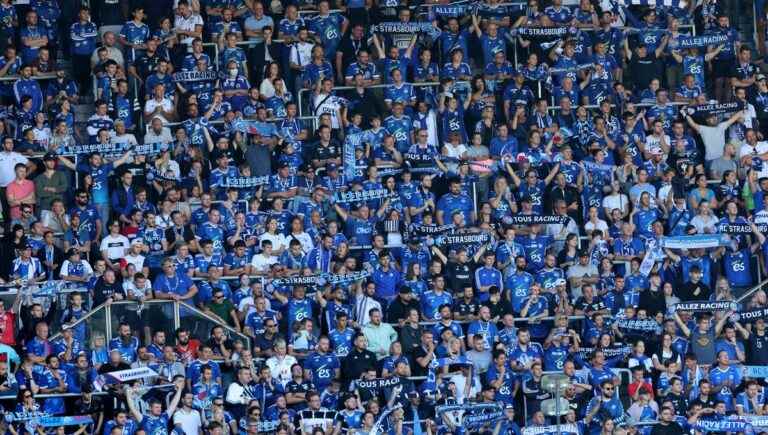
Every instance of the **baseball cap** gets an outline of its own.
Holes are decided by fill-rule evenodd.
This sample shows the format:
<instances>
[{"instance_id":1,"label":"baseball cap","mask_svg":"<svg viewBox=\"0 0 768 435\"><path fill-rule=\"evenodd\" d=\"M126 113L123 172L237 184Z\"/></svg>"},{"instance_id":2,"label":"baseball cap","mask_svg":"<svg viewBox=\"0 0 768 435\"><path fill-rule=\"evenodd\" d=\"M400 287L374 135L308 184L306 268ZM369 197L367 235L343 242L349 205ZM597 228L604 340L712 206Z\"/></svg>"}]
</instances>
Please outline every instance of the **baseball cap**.
<instances>
[{"instance_id":1,"label":"baseball cap","mask_svg":"<svg viewBox=\"0 0 768 435\"><path fill-rule=\"evenodd\" d=\"M44 161L56 161L57 159L57 155L53 152L49 152L45 154L43 158Z\"/></svg>"},{"instance_id":2,"label":"baseball cap","mask_svg":"<svg viewBox=\"0 0 768 435\"><path fill-rule=\"evenodd\" d=\"M328 172L333 171L334 171L338 169L338 166L334 163L328 163L326 167Z\"/></svg>"}]
</instances>

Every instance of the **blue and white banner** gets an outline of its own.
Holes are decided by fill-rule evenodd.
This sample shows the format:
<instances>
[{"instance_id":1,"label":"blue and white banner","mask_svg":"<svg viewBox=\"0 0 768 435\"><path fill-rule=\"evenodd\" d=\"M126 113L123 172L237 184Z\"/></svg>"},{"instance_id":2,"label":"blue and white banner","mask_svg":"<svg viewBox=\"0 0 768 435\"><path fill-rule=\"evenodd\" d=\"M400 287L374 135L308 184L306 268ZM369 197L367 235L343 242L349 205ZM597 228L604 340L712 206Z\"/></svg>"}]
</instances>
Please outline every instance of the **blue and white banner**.
<instances>
[{"instance_id":1,"label":"blue and white banner","mask_svg":"<svg viewBox=\"0 0 768 435\"><path fill-rule=\"evenodd\" d=\"M764 366L742 366L742 376L750 378L768 378L768 367ZM762 426L760 427L768 427L768 425ZM767 416L762 418L768 418Z\"/></svg>"},{"instance_id":2,"label":"blue and white banner","mask_svg":"<svg viewBox=\"0 0 768 435\"><path fill-rule=\"evenodd\" d=\"M622 358L632 352L632 347L629 345L623 345L625 346L606 348L598 348L603 354L606 358L615 358L617 357ZM597 349L594 347L580 347L577 353L584 359L589 359Z\"/></svg>"},{"instance_id":3,"label":"blue and white banner","mask_svg":"<svg viewBox=\"0 0 768 435\"><path fill-rule=\"evenodd\" d=\"M662 326L653 319L618 319L615 323L619 329L626 331L647 332L651 332L658 335L662 333Z\"/></svg>"},{"instance_id":4,"label":"blue and white banner","mask_svg":"<svg viewBox=\"0 0 768 435\"><path fill-rule=\"evenodd\" d=\"M42 427L76 426L92 424L93 420L91 416L85 415L81 415L79 416L57 416L43 417L38 421L38 425Z\"/></svg>"},{"instance_id":5,"label":"blue and white banner","mask_svg":"<svg viewBox=\"0 0 768 435\"><path fill-rule=\"evenodd\" d=\"M258 422L257 429L257 433L268 433L275 432L279 426L281 422L280 420L273 420L269 421L262 421Z\"/></svg>"},{"instance_id":6,"label":"blue and white banner","mask_svg":"<svg viewBox=\"0 0 768 435\"><path fill-rule=\"evenodd\" d=\"M712 45L719 45L728 42L730 38L726 35L720 34L714 34L712 35L707 35L683 37L678 38L677 41L676 48L680 49L687 48L700 48Z\"/></svg>"},{"instance_id":7,"label":"blue and white banner","mask_svg":"<svg viewBox=\"0 0 768 435\"><path fill-rule=\"evenodd\" d=\"M570 33L575 33L576 29L567 27L520 27L516 28L512 28L510 31L511 34L525 37L540 38L544 37L549 38L549 37L560 38Z\"/></svg>"},{"instance_id":8,"label":"blue and white banner","mask_svg":"<svg viewBox=\"0 0 768 435\"><path fill-rule=\"evenodd\" d=\"M60 147L57 153L63 156L72 156L85 155L95 153L99 153L103 155L123 154L130 148L125 144L104 144L98 143L96 144L82 144Z\"/></svg>"},{"instance_id":9,"label":"blue and white banner","mask_svg":"<svg viewBox=\"0 0 768 435\"><path fill-rule=\"evenodd\" d=\"M738 416L733 416L729 417L725 417L721 419L711 419L707 418L698 420L693 426L694 429L704 432L745 432L752 433L753 429L751 424Z\"/></svg>"},{"instance_id":10,"label":"blue and white banner","mask_svg":"<svg viewBox=\"0 0 768 435\"><path fill-rule=\"evenodd\" d=\"M352 386L357 389L368 390L380 390L386 388L390 388L395 387L401 384L401 379L396 376L385 378L377 378L368 380L362 379L353 381Z\"/></svg>"},{"instance_id":11,"label":"blue and white banner","mask_svg":"<svg viewBox=\"0 0 768 435\"><path fill-rule=\"evenodd\" d=\"M339 274L318 274L302 276L295 276L280 278L276 278L271 281L272 286L321 286L328 284L337 285L363 280L370 276L370 272L364 270L341 275Z\"/></svg>"},{"instance_id":12,"label":"blue and white banner","mask_svg":"<svg viewBox=\"0 0 768 435\"><path fill-rule=\"evenodd\" d=\"M516 215L506 216L502 219L502 223L509 225L533 225L540 224L544 225L553 224L564 224L568 222L570 218L566 215L528 215L518 214Z\"/></svg>"},{"instance_id":13,"label":"blue and white banner","mask_svg":"<svg viewBox=\"0 0 768 435\"><path fill-rule=\"evenodd\" d=\"M336 203L343 203L364 202L388 198L393 194L386 189L375 189L373 190L362 191L340 192L335 193L333 198Z\"/></svg>"},{"instance_id":14,"label":"blue and white banner","mask_svg":"<svg viewBox=\"0 0 768 435\"><path fill-rule=\"evenodd\" d=\"M455 17L460 17L466 15L471 6L467 5L439 5L431 8L432 12L437 16L446 18Z\"/></svg>"},{"instance_id":15,"label":"blue and white banner","mask_svg":"<svg viewBox=\"0 0 768 435\"><path fill-rule=\"evenodd\" d=\"M268 122L239 119L237 119L231 123L231 130L243 133L264 136L271 136L275 131L274 125Z\"/></svg>"},{"instance_id":16,"label":"blue and white banner","mask_svg":"<svg viewBox=\"0 0 768 435\"><path fill-rule=\"evenodd\" d=\"M6 422L17 422L26 421L37 420L51 416L51 414L46 412L36 411L21 411L19 412L6 412L3 417Z\"/></svg>"},{"instance_id":17,"label":"blue and white banner","mask_svg":"<svg viewBox=\"0 0 768 435\"><path fill-rule=\"evenodd\" d=\"M459 245L480 244L487 243L491 239L489 233L476 233L472 234L455 234L438 236L435 240L435 245Z\"/></svg>"},{"instance_id":18,"label":"blue and white banner","mask_svg":"<svg viewBox=\"0 0 768 435\"><path fill-rule=\"evenodd\" d=\"M159 154L165 151L171 151L173 148L173 144L155 143L139 145L133 145L132 152L137 155L154 155Z\"/></svg>"},{"instance_id":19,"label":"blue and white banner","mask_svg":"<svg viewBox=\"0 0 768 435\"><path fill-rule=\"evenodd\" d=\"M620 3L625 6L633 5L642 6L664 6L678 8L686 8L687 0L620 0Z\"/></svg>"},{"instance_id":20,"label":"blue and white banner","mask_svg":"<svg viewBox=\"0 0 768 435\"><path fill-rule=\"evenodd\" d=\"M595 66L591 63L587 63L585 64L581 64L574 67L568 68L551 68L546 71L551 75L554 74L559 74L571 72L576 72L592 68Z\"/></svg>"},{"instance_id":21,"label":"blue and white banner","mask_svg":"<svg viewBox=\"0 0 768 435\"><path fill-rule=\"evenodd\" d=\"M725 115L732 114L744 109L744 105L740 102L723 103L713 103L694 106L689 106L683 109L691 116L698 116L703 117Z\"/></svg>"},{"instance_id":22,"label":"blue and white banner","mask_svg":"<svg viewBox=\"0 0 768 435\"><path fill-rule=\"evenodd\" d=\"M701 234L699 235L673 236L664 237L660 239L660 247L672 249L686 249L709 248L724 246L729 244L729 238L723 234L714 234L710 235L706 234Z\"/></svg>"},{"instance_id":23,"label":"blue and white banner","mask_svg":"<svg viewBox=\"0 0 768 435\"><path fill-rule=\"evenodd\" d=\"M449 420L456 426L462 427L466 431L471 431L471 433L478 433L485 425L492 425L505 418L503 410L499 404L493 403L467 403L459 405L446 405L435 407L435 414L445 420Z\"/></svg>"},{"instance_id":24,"label":"blue and white banner","mask_svg":"<svg viewBox=\"0 0 768 435\"><path fill-rule=\"evenodd\" d=\"M437 378L436 373L439 368L454 366L471 366L474 364L466 356L462 355L455 358L446 357L435 359L430 363L428 374L425 382L431 387L436 388L436 380Z\"/></svg>"},{"instance_id":25,"label":"blue and white banner","mask_svg":"<svg viewBox=\"0 0 768 435\"><path fill-rule=\"evenodd\" d=\"M132 380L141 379L158 376L158 373L149 367L140 367L142 368L128 369L107 373L100 375L93 381L93 385L96 391L102 391L103 387L107 385L112 385L127 382Z\"/></svg>"},{"instance_id":26,"label":"blue and white banner","mask_svg":"<svg viewBox=\"0 0 768 435\"><path fill-rule=\"evenodd\" d=\"M568 434L579 435L580 433L578 426L572 422L567 424L555 425L528 425L521 430L522 435L535 435L554 434L558 434L558 429L560 434Z\"/></svg>"},{"instance_id":27,"label":"blue and white banner","mask_svg":"<svg viewBox=\"0 0 768 435\"><path fill-rule=\"evenodd\" d=\"M220 185L220 187L229 188L229 187L241 189L248 189L257 187L269 184L270 176L266 176L252 177L244 177L240 176L236 177L226 177Z\"/></svg>"},{"instance_id":28,"label":"blue and white banner","mask_svg":"<svg viewBox=\"0 0 768 435\"><path fill-rule=\"evenodd\" d=\"M372 26L371 31L388 34L403 33L411 34L418 33L424 33L436 38L442 32L430 22L411 22L407 23L395 22L383 22Z\"/></svg>"},{"instance_id":29,"label":"blue and white banner","mask_svg":"<svg viewBox=\"0 0 768 435\"><path fill-rule=\"evenodd\" d=\"M184 71L178 72L173 74L173 80L177 82L185 82L208 81L215 80L219 78L218 72L211 70L208 71Z\"/></svg>"},{"instance_id":30,"label":"blue and white banner","mask_svg":"<svg viewBox=\"0 0 768 435\"><path fill-rule=\"evenodd\" d=\"M355 151L356 147L362 145L364 135L363 132L346 135L343 150L343 172L347 179L351 180L357 177L358 173L356 167ZM361 170L360 175L363 174Z\"/></svg>"},{"instance_id":31,"label":"blue and white banner","mask_svg":"<svg viewBox=\"0 0 768 435\"><path fill-rule=\"evenodd\" d=\"M731 234L753 234L753 228L751 223L747 223L745 224L718 224L717 229L718 233ZM764 233L768 233L768 224L756 224L755 226L759 232Z\"/></svg>"},{"instance_id":32,"label":"blue and white banner","mask_svg":"<svg viewBox=\"0 0 768 435\"><path fill-rule=\"evenodd\" d=\"M739 312L734 315L734 320L739 321L751 322L755 321L759 319L768 319L768 308L755 308L757 309L748 310Z\"/></svg>"},{"instance_id":33,"label":"blue and white banner","mask_svg":"<svg viewBox=\"0 0 768 435\"><path fill-rule=\"evenodd\" d=\"M451 224L441 225L424 225L412 223L409 227L409 230L412 235L418 236L437 235L443 234L451 231L455 229L455 225Z\"/></svg>"},{"instance_id":34,"label":"blue and white banner","mask_svg":"<svg viewBox=\"0 0 768 435\"><path fill-rule=\"evenodd\" d=\"M675 304L673 308L674 311L701 312L724 311L737 311L739 306L738 302L728 301L689 301Z\"/></svg>"}]
</instances>

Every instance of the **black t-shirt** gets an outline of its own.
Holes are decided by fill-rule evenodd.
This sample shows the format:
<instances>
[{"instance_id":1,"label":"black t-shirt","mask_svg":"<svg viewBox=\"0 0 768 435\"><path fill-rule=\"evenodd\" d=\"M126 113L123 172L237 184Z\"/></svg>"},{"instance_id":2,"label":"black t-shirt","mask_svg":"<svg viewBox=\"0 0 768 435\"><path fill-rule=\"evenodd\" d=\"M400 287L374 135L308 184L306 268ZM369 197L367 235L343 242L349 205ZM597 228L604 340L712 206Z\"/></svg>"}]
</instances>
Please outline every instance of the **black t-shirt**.
<instances>
[{"instance_id":1,"label":"black t-shirt","mask_svg":"<svg viewBox=\"0 0 768 435\"><path fill-rule=\"evenodd\" d=\"M427 357L428 351L421 345L414 349L412 354L411 369L412 376L426 376L428 373L428 367L422 367L417 361L417 359Z\"/></svg>"},{"instance_id":2,"label":"black t-shirt","mask_svg":"<svg viewBox=\"0 0 768 435\"><path fill-rule=\"evenodd\" d=\"M357 56L360 50L367 50L370 54L369 46L365 37L358 41L354 40L350 36L342 39L338 52L342 54L342 63L343 69L340 74L345 75L347 67L352 63L357 61Z\"/></svg>"},{"instance_id":3,"label":"black t-shirt","mask_svg":"<svg viewBox=\"0 0 768 435\"><path fill-rule=\"evenodd\" d=\"M468 302L463 298L454 302L454 305L452 311L462 316L471 315L477 315L480 305L479 301L474 297Z\"/></svg>"},{"instance_id":4,"label":"black t-shirt","mask_svg":"<svg viewBox=\"0 0 768 435\"><path fill-rule=\"evenodd\" d=\"M749 335L749 349L748 362L753 365L768 365L768 334L758 335L755 331Z\"/></svg>"},{"instance_id":5,"label":"black t-shirt","mask_svg":"<svg viewBox=\"0 0 768 435\"><path fill-rule=\"evenodd\" d=\"M685 432L677 422L673 422L669 424L660 424L654 425L651 431L651 435L681 435Z\"/></svg>"},{"instance_id":6,"label":"black t-shirt","mask_svg":"<svg viewBox=\"0 0 768 435\"><path fill-rule=\"evenodd\" d=\"M662 63L659 59L656 58L655 53L648 53L645 57L640 58L634 53L629 63L629 68L635 88L640 90L648 88L649 83L655 78L660 78L662 74L660 74Z\"/></svg>"}]
</instances>

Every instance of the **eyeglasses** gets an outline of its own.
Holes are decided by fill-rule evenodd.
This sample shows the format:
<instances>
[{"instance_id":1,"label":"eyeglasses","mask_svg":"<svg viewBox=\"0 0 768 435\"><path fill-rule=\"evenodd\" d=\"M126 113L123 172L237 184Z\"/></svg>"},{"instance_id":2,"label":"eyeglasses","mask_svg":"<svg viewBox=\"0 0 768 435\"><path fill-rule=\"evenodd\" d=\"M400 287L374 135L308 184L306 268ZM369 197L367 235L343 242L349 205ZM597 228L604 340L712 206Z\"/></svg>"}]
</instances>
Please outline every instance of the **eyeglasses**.
<instances>
[{"instance_id":1,"label":"eyeglasses","mask_svg":"<svg viewBox=\"0 0 768 435\"><path fill-rule=\"evenodd\" d=\"M274 324L269 324L264 326L268 327L266 328L272 328L277 326Z\"/></svg>"},{"instance_id":2,"label":"eyeglasses","mask_svg":"<svg viewBox=\"0 0 768 435\"><path fill-rule=\"evenodd\" d=\"M32 395L30 394L24 394L23 397L24 399L28 398L32 398Z\"/></svg>"}]
</instances>

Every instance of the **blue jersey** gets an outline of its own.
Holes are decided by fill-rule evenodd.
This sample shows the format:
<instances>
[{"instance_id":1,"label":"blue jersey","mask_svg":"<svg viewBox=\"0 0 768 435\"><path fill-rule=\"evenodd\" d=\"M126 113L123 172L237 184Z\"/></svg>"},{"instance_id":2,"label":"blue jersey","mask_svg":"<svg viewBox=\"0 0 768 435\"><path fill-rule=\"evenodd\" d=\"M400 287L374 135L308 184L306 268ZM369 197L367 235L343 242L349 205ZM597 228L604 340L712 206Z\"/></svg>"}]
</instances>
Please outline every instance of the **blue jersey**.
<instances>
[{"instance_id":1,"label":"blue jersey","mask_svg":"<svg viewBox=\"0 0 768 435\"><path fill-rule=\"evenodd\" d=\"M96 40L98 35L97 26L91 21L84 23L76 22L70 26L70 37L72 42L71 49L73 54L80 55L86 55L90 56L94 51L96 47Z\"/></svg>"},{"instance_id":2,"label":"blue jersey","mask_svg":"<svg viewBox=\"0 0 768 435\"><path fill-rule=\"evenodd\" d=\"M417 98L412 85L407 83L402 83L398 86L393 84L384 89L384 98L385 102L392 103L398 102L409 106L411 103L416 101Z\"/></svg>"},{"instance_id":3,"label":"blue jersey","mask_svg":"<svg viewBox=\"0 0 768 435\"><path fill-rule=\"evenodd\" d=\"M490 351L497 340L498 330L495 324L491 322L485 322L481 320L476 320L469 324L468 331L468 335L478 335L482 337L485 343L485 349Z\"/></svg>"},{"instance_id":4,"label":"blue jersey","mask_svg":"<svg viewBox=\"0 0 768 435\"><path fill-rule=\"evenodd\" d=\"M517 271L507 277L504 286L505 289L509 291L509 298L511 302L513 311L518 314L523 306L524 301L528 297L530 288L534 282L534 278L530 273Z\"/></svg>"},{"instance_id":5,"label":"blue jersey","mask_svg":"<svg viewBox=\"0 0 768 435\"><path fill-rule=\"evenodd\" d=\"M350 328L343 330L339 330L335 328L329 333L329 338L334 352L339 358L343 358L351 351L355 334L354 330Z\"/></svg>"},{"instance_id":6,"label":"blue jersey","mask_svg":"<svg viewBox=\"0 0 768 435\"><path fill-rule=\"evenodd\" d=\"M44 37L48 38L50 35L47 28L42 25L29 26L29 25L22 28L20 32L20 38L29 38L36 39ZM22 41L21 58L25 64L30 64L38 58L39 48L25 45Z\"/></svg>"},{"instance_id":7,"label":"blue jersey","mask_svg":"<svg viewBox=\"0 0 768 435\"><path fill-rule=\"evenodd\" d=\"M14 95L18 109L21 108L21 100L23 96L28 95L32 97L32 105L31 112L36 113L42 110L43 102L43 94L41 89L37 80L19 78L21 79L16 80L13 86Z\"/></svg>"},{"instance_id":8,"label":"blue jersey","mask_svg":"<svg viewBox=\"0 0 768 435\"><path fill-rule=\"evenodd\" d=\"M109 187L108 178L114 167L112 163L108 163L102 164L96 167L87 162L80 162L77 166L77 170L78 172L90 175L93 183L91 189L92 201L96 204L105 204L109 203L109 194L108 189Z\"/></svg>"},{"instance_id":9,"label":"blue jersey","mask_svg":"<svg viewBox=\"0 0 768 435\"><path fill-rule=\"evenodd\" d=\"M561 371L565 362L569 355L569 347L564 345L557 346L551 345L545 349L543 361L544 370L549 371Z\"/></svg>"},{"instance_id":10,"label":"blue jersey","mask_svg":"<svg viewBox=\"0 0 768 435\"><path fill-rule=\"evenodd\" d=\"M486 373L486 379L488 383L490 383L502 378L503 382L501 386L496 389L495 399L505 404L513 404L513 393L515 381L515 377L513 372L509 366L505 368L503 376L501 376L495 364L492 364Z\"/></svg>"},{"instance_id":11,"label":"blue jersey","mask_svg":"<svg viewBox=\"0 0 768 435\"><path fill-rule=\"evenodd\" d=\"M221 378L221 369L217 361L210 360L203 362L198 359L189 363L186 369L186 377L190 380L193 385L201 381L203 367L207 366L211 368L212 374L212 378L215 380Z\"/></svg>"},{"instance_id":12,"label":"blue jersey","mask_svg":"<svg viewBox=\"0 0 768 435\"><path fill-rule=\"evenodd\" d=\"M207 239L213 242L214 253L221 255L224 248L224 231L221 226L210 222L205 222L197 228L197 235L202 239Z\"/></svg>"},{"instance_id":13,"label":"blue jersey","mask_svg":"<svg viewBox=\"0 0 768 435\"><path fill-rule=\"evenodd\" d=\"M753 283L751 271L751 257L748 249L743 249L736 252L731 252L727 251L724 256L724 266L727 278L731 286L736 287L750 287Z\"/></svg>"},{"instance_id":14,"label":"blue jersey","mask_svg":"<svg viewBox=\"0 0 768 435\"><path fill-rule=\"evenodd\" d=\"M308 299L303 299L299 300L291 297L286 305L286 311L288 324L292 326L294 322L299 322L307 318L312 319L313 309L312 302Z\"/></svg>"},{"instance_id":15,"label":"blue jersey","mask_svg":"<svg viewBox=\"0 0 768 435\"><path fill-rule=\"evenodd\" d=\"M527 262L527 271L536 272L542 268L544 264L544 260L547 250L551 244L552 240L551 236L538 235L534 237L527 236L521 237L516 240L525 248L525 255Z\"/></svg>"},{"instance_id":16,"label":"blue jersey","mask_svg":"<svg viewBox=\"0 0 768 435\"><path fill-rule=\"evenodd\" d=\"M741 383L742 376L738 368L733 366L729 366L725 370L718 366L709 370L709 379L715 390L722 385L729 381L731 382L731 387L727 386L723 386L715 395L716 400L725 402L727 411L733 411L734 409L735 388Z\"/></svg>"},{"instance_id":17,"label":"blue jersey","mask_svg":"<svg viewBox=\"0 0 768 435\"><path fill-rule=\"evenodd\" d=\"M342 36L340 30L345 19L342 15L333 13L326 16L317 15L309 24L309 30L321 39L324 50L327 59L335 59L335 54L340 42Z\"/></svg>"},{"instance_id":18,"label":"blue jersey","mask_svg":"<svg viewBox=\"0 0 768 435\"><path fill-rule=\"evenodd\" d=\"M543 361L543 350L540 344L531 341L524 349L518 344L515 348L508 352L508 357L511 362L516 362L522 366L528 366L536 360Z\"/></svg>"},{"instance_id":19,"label":"blue jersey","mask_svg":"<svg viewBox=\"0 0 768 435\"><path fill-rule=\"evenodd\" d=\"M405 152L411 147L411 136L413 121L409 116L404 115L399 118L392 116L386 118L383 125L387 132L394 137L396 148L401 152Z\"/></svg>"},{"instance_id":20,"label":"blue jersey","mask_svg":"<svg viewBox=\"0 0 768 435\"><path fill-rule=\"evenodd\" d=\"M474 210L472 199L467 195L461 194L456 195L449 193L440 198L436 205L437 210L443 212L443 222L451 222L453 213L461 213L464 217L464 222L468 225L473 224L472 213Z\"/></svg>"},{"instance_id":21,"label":"blue jersey","mask_svg":"<svg viewBox=\"0 0 768 435\"><path fill-rule=\"evenodd\" d=\"M33 280L44 273L40 260L36 257L32 257L28 260L24 260L20 257L18 257L13 260L12 267L12 275L21 279L29 280Z\"/></svg>"},{"instance_id":22,"label":"blue jersey","mask_svg":"<svg viewBox=\"0 0 768 435\"><path fill-rule=\"evenodd\" d=\"M143 414L143 416L140 427L148 435L168 435L168 429L169 417L166 412L162 412L158 417L150 413Z\"/></svg>"},{"instance_id":23,"label":"blue jersey","mask_svg":"<svg viewBox=\"0 0 768 435\"><path fill-rule=\"evenodd\" d=\"M439 293L434 291L427 291L422 297L420 301L423 315L425 319L436 320L440 319L439 311L439 307L444 304L453 305L453 297L447 292L443 291Z\"/></svg>"},{"instance_id":24,"label":"blue jersey","mask_svg":"<svg viewBox=\"0 0 768 435\"><path fill-rule=\"evenodd\" d=\"M335 377L335 371L340 368L339 358L333 354L321 354L316 352L309 355L304 361L303 367L311 372L312 382L316 387L318 391L322 391L331 384L331 380Z\"/></svg>"},{"instance_id":25,"label":"blue jersey","mask_svg":"<svg viewBox=\"0 0 768 435\"><path fill-rule=\"evenodd\" d=\"M127 342L118 337L109 341L109 351L115 350L119 351L122 359L129 364L136 361L137 357L137 352L139 345L138 338L131 336Z\"/></svg>"}]
</instances>

